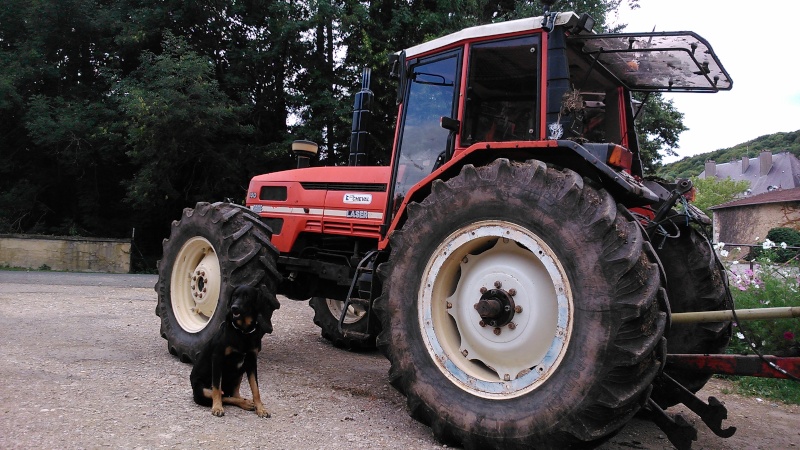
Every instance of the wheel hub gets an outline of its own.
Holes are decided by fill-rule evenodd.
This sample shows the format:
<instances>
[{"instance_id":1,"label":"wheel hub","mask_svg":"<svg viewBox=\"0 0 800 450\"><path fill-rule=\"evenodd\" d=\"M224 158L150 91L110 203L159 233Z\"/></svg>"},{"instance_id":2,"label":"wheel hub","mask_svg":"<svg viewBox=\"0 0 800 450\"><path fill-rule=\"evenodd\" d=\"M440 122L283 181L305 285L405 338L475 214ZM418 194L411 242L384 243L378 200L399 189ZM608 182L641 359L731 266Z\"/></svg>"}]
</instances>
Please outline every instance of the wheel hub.
<instances>
[{"instance_id":1,"label":"wheel hub","mask_svg":"<svg viewBox=\"0 0 800 450\"><path fill-rule=\"evenodd\" d=\"M482 326L502 327L510 324L514 317L516 305L512 296L509 292L501 289L489 289L484 292L478 303L474 303L474 308L482 319L479 323ZM501 283L495 282L496 285Z\"/></svg>"}]
</instances>

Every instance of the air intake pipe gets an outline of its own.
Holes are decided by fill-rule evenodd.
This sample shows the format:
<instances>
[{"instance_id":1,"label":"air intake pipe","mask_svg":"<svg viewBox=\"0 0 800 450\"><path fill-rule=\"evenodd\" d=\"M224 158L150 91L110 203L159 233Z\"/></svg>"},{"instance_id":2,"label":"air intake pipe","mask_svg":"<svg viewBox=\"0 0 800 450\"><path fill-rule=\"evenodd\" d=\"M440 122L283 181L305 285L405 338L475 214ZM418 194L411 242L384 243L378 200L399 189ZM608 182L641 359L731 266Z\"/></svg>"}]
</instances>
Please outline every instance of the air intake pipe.
<instances>
[{"instance_id":1,"label":"air intake pipe","mask_svg":"<svg viewBox=\"0 0 800 450\"><path fill-rule=\"evenodd\" d=\"M372 115L371 109L374 97L373 92L369 89L371 80L371 69L364 67L362 75L362 88L355 96L354 105L350 145L349 162L349 166L363 166L367 164L367 141L369 134L368 130L370 126Z\"/></svg>"}]
</instances>

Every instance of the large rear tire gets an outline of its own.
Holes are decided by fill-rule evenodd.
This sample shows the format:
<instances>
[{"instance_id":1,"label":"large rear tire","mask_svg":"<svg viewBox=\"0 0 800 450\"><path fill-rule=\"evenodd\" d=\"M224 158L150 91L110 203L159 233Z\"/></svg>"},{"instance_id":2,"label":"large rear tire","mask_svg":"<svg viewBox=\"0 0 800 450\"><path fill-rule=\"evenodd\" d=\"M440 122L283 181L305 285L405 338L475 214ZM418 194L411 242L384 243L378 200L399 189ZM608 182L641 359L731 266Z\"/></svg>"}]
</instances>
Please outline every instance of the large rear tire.
<instances>
[{"instance_id":1,"label":"large rear tire","mask_svg":"<svg viewBox=\"0 0 800 450\"><path fill-rule=\"evenodd\" d=\"M432 193L420 204L409 204L406 224L392 236L390 261L379 268L385 286L375 305L383 330L378 337L378 346L391 361L390 382L406 396L413 418L430 425L440 442L472 448L557 448L604 439L619 430L647 401L652 380L660 370L663 358L663 332L667 315L658 308L666 300L658 260L636 221L604 191L590 187L573 171L552 169L537 161L519 163L500 160L485 167L466 166L456 178L432 184Z\"/></svg>"},{"instance_id":2,"label":"large rear tire","mask_svg":"<svg viewBox=\"0 0 800 450\"><path fill-rule=\"evenodd\" d=\"M671 312L676 313L698 311L710 311L726 309L727 292L724 278L726 274L717 262L712 246L695 228L685 223L685 217L676 215L671 220L678 237L668 238L656 250L666 272L668 293ZM724 353L731 338L732 330L731 322L716 322L714 323L682 324L673 324L666 334L668 353L681 354L705 354ZM698 392L707 382L712 375L673 369L666 365L665 372L692 392ZM676 404L674 397L655 388L652 395L654 400L663 408Z\"/></svg>"},{"instance_id":3,"label":"large rear tire","mask_svg":"<svg viewBox=\"0 0 800 450\"><path fill-rule=\"evenodd\" d=\"M163 242L163 254L158 266L159 279L155 287L158 297L156 313L161 319L161 334L168 342L168 351L188 363L193 362L200 351L209 341L224 319L225 304L235 286L244 285L257 287L264 296L275 298L276 287L281 278L276 268L277 249L270 242L272 231L260 219L258 215L241 206L222 202L212 204L199 202L194 209L185 208L181 220L173 222L170 237Z\"/></svg>"}]
</instances>

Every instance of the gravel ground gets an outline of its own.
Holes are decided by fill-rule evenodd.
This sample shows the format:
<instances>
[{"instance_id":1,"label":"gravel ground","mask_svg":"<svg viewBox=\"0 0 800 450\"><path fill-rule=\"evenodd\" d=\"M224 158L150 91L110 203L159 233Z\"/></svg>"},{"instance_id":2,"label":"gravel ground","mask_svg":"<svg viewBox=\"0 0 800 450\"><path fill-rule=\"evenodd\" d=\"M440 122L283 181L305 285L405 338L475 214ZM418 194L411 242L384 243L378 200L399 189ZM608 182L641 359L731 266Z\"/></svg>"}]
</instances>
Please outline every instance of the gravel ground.
<instances>
[{"instance_id":1,"label":"gravel ground","mask_svg":"<svg viewBox=\"0 0 800 450\"><path fill-rule=\"evenodd\" d=\"M155 276L45 273L44 272L0 272L0 377L3 381L0 444L1 448L135 448L410 449L440 448L429 429L408 417L404 398L389 386L387 379L388 362L378 353L352 353L335 349L320 337L307 303L282 299L282 306L273 317L275 332L264 339L264 350L259 357L259 377L264 401L273 418L259 419L254 413L227 406L224 418L212 417L210 409L193 404L188 378L191 367L168 354L165 341L159 336L159 320L155 315ZM729 406L730 418L725 424L740 427L731 439L717 438L699 423L699 436L694 448L721 449L759 448L782 449L800 446L800 408L719 393L729 387L724 381L713 381L701 394L718 396ZM651 423L635 419L601 448L673 448L660 431ZM242 395L250 395L244 382Z\"/></svg>"}]
</instances>

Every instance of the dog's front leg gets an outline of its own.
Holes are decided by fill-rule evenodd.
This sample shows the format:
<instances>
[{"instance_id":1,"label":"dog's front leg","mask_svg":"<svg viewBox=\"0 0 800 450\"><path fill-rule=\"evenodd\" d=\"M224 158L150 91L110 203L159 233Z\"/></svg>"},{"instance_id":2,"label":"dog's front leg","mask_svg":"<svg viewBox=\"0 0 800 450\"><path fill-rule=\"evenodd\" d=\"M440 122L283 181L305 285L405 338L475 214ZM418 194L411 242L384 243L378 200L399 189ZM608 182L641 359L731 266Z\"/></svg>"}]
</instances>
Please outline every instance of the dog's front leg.
<instances>
[{"instance_id":1,"label":"dog's front leg","mask_svg":"<svg viewBox=\"0 0 800 450\"><path fill-rule=\"evenodd\" d=\"M224 415L224 411L222 399L222 392L221 388L224 359L223 354L215 354L212 359L212 387L211 391L212 405L211 411L212 415L220 417Z\"/></svg>"},{"instance_id":2,"label":"dog's front leg","mask_svg":"<svg viewBox=\"0 0 800 450\"><path fill-rule=\"evenodd\" d=\"M259 417L265 418L269 418L271 415L265 408L261 400L257 377L257 357L256 359L257 352L254 352L247 355L248 360L247 371L248 380L253 397L253 401L256 413Z\"/></svg>"}]
</instances>

